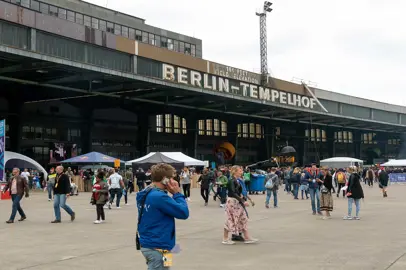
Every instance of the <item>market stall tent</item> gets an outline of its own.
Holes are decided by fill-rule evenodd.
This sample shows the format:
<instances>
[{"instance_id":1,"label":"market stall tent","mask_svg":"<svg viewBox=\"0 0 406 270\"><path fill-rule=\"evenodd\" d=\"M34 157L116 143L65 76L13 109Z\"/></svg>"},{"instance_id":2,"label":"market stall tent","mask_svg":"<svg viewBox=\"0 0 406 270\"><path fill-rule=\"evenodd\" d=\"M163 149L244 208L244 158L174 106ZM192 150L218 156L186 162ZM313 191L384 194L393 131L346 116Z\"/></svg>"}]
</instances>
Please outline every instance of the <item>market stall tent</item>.
<instances>
[{"instance_id":1,"label":"market stall tent","mask_svg":"<svg viewBox=\"0 0 406 270\"><path fill-rule=\"evenodd\" d=\"M5 151L5 160L4 160L6 169L7 168L21 168L19 169L28 168L34 168L40 171L44 174L44 179L47 179L48 174L47 172L39 163L32 159L24 155L17 153L9 151ZM2 180L1 178L0 181Z\"/></svg>"},{"instance_id":2,"label":"market stall tent","mask_svg":"<svg viewBox=\"0 0 406 270\"><path fill-rule=\"evenodd\" d=\"M60 162L60 163L79 164L113 164L114 162L117 158L112 157L96 152L91 152L86 154L85 154L68 159ZM120 161L123 162L125 161Z\"/></svg>"},{"instance_id":3,"label":"market stall tent","mask_svg":"<svg viewBox=\"0 0 406 270\"><path fill-rule=\"evenodd\" d=\"M335 158L331 158L325 159L320 161L320 166L326 166L332 168L346 168L352 166L358 166L363 165L363 161L359 159L348 157L333 157Z\"/></svg>"},{"instance_id":4,"label":"market stall tent","mask_svg":"<svg viewBox=\"0 0 406 270\"><path fill-rule=\"evenodd\" d=\"M380 165L380 166L387 167L405 167L406 165L406 159L401 159L399 160L391 160L385 163Z\"/></svg>"},{"instance_id":5,"label":"market stall tent","mask_svg":"<svg viewBox=\"0 0 406 270\"><path fill-rule=\"evenodd\" d=\"M126 165L131 165L134 163L139 163L149 159L154 162L160 160L158 159L166 160L169 162L161 161L162 162L167 163L182 163L184 167L185 166L205 166L205 162L200 160L195 159L186 155L181 152L150 152L150 153L140 158L130 161L127 162ZM158 157L156 154L159 153ZM160 162L156 162L156 163L160 163Z\"/></svg>"}]
</instances>

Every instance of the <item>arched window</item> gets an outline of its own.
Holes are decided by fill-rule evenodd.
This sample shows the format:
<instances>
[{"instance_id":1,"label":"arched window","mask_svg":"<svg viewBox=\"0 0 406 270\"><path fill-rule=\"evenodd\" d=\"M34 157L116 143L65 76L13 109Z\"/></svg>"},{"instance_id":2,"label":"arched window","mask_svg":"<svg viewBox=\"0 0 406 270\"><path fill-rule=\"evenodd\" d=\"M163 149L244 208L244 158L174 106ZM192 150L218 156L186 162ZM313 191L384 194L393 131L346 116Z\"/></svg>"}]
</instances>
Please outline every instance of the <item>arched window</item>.
<instances>
[{"instance_id":1,"label":"arched window","mask_svg":"<svg viewBox=\"0 0 406 270\"><path fill-rule=\"evenodd\" d=\"M227 123L218 119L206 119L204 120L199 120L198 123L198 134L200 135L213 136L227 136Z\"/></svg>"},{"instance_id":2,"label":"arched window","mask_svg":"<svg viewBox=\"0 0 406 270\"><path fill-rule=\"evenodd\" d=\"M174 133L177 134L187 134L187 126L186 119L180 117L176 115L168 114L164 114L166 115L156 115L156 132Z\"/></svg>"},{"instance_id":3,"label":"arched window","mask_svg":"<svg viewBox=\"0 0 406 270\"><path fill-rule=\"evenodd\" d=\"M239 124L237 125L237 129L238 137L247 138L255 138L259 139L264 138L264 129L262 125L261 124L249 123L242 123L244 124Z\"/></svg>"}]
</instances>

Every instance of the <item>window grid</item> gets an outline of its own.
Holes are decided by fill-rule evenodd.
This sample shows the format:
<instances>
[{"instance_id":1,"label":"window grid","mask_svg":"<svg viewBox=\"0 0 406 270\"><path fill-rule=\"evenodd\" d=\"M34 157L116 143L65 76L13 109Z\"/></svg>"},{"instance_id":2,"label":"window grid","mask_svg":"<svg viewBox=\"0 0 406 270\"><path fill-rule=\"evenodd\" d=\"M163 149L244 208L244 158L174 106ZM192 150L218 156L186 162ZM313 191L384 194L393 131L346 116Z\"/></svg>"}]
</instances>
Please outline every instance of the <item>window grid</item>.
<instances>
[{"instance_id":1,"label":"window grid","mask_svg":"<svg viewBox=\"0 0 406 270\"><path fill-rule=\"evenodd\" d=\"M208 136L212 136L213 134L213 123L212 119L206 119L206 135Z\"/></svg>"},{"instance_id":2,"label":"window grid","mask_svg":"<svg viewBox=\"0 0 406 270\"><path fill-rule=\"evenodd\" d=\"M214 136L220 136L220 121L218 119L214 119L213 124L214 132Z\"/></svg>"},{"instance_id":3,"label":"window grid","mask_svg":"<svg viewBox=\"0 0 406 270\"><path fill-rule=\"evenodd\" d=\"M226 135L227 137L227 123L224 121L222 121L221 124L221 136L225 137Z\"/></svg>"},{"instance_id":4,"label":"window grid","mask_svg":"<svg viewBox=\"0 0 406 270\"><path fill-rule=\"evenodd\" d=\"M172 115L170 114L165 114L165 132L168 133L172 133Z\"/></svg>"},{"instance_id":5,"label":"window grid","mask_svg":"<svg viewBox=\"0 0 406 270\"><path fill-rule=\"evenodd\" d=\"M173 119L174 123L174 133L179 134L180 132L181 125L180 118L179 116L175 115L173 117L174 121Z\"/></svg>"}]
</instances>

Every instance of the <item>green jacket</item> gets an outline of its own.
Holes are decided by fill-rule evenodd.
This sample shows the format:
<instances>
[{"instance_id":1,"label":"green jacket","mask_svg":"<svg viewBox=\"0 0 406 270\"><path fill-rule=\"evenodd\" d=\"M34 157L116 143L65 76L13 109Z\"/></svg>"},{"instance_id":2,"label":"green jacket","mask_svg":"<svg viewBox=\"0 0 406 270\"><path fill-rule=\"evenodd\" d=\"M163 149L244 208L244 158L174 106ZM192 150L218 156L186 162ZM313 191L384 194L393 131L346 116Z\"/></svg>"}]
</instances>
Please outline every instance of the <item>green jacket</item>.
<instances>
[{"instance_id":1,"label":"green jacket","mask_svg":"<svg viewBox=\"0 0 406 270\"><path fill-rule=\"evenodd\" d=\"M228 180L226 176L222 175L223 176L218 177L216 181L218 184L219 182L219 185L223 187L227 186Z\"/></svg>"}]
</instances>

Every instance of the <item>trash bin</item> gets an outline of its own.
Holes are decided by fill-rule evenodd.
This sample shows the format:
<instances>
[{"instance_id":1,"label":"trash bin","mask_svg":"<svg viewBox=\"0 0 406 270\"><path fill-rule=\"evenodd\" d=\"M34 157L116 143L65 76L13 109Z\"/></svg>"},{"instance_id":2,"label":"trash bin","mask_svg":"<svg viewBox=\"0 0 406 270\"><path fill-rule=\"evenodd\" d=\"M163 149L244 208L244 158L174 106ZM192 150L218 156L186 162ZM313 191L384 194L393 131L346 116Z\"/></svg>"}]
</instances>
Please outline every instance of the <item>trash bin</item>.
<instances>
[{"instance_id":1,"label":"trash bin","mask_svg":"<svg viewBox=\"0 0 406 270\"><path fill-rule=\"evenodd\" d=\"M252 174L251 182L250 186L251 192L264 192L265 190L265 175L259 174Z\"/></svg>"}]
</instances>

